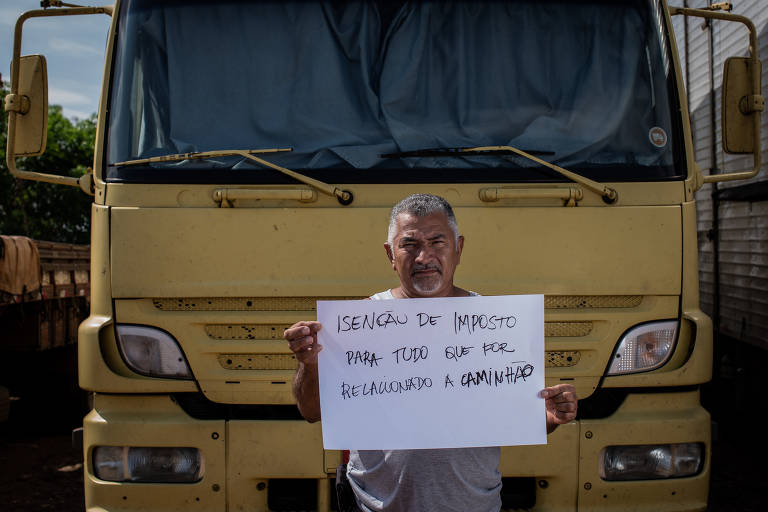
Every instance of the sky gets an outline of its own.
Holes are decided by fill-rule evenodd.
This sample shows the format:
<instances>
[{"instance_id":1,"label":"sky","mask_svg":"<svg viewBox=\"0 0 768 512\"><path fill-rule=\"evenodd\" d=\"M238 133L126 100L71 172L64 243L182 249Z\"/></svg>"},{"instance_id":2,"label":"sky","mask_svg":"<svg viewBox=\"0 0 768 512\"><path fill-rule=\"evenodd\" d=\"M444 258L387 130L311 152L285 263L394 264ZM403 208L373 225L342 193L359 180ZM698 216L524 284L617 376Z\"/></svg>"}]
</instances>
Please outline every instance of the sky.
<instances>
[{"instance_id":1,"label":"sky","mask_svg":"<svg viewBox=\"0 0 768 512\"><path fill-rule=\"evenodd\" d=\"M49 104L61 105L65 116L71 119L84 119L97 112L103 71L105 49L111 17L101 14L97 15L29 19L23 25L22 54L42 54L46 57L48 73ZM10 82L10 65L13 48L13 34L17 17L25 11L40 9L40 0L0 0L0 70L3 82ZM89 1L69 0L69 3L81 5L110 5L111 0Z\"/></svg>"}]
</instances>

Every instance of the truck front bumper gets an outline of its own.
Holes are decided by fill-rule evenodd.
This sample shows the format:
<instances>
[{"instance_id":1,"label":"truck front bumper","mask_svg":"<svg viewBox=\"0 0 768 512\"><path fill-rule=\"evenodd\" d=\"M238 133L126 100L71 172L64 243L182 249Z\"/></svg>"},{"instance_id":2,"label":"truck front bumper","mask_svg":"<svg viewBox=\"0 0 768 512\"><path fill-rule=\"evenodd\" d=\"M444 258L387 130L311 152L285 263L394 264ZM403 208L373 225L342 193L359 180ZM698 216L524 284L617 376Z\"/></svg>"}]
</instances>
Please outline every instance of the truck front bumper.
<instances>
[{"instance_id":1,"label":"truck front bumper","mask_svg":"<svg viewBox=\"0 0 768 512\"><path fill-rule=\"evenodd\" d=\"M323 451L320 425L290 420L200 420L189 417L169 395L97 395L94 409L85 419L84 440L86 505L89 511L246 511L289 510L298 503L311 503L316 510L325 511L332 507L332 479L341 456L338 451ZM534 502L533 511L626 511L702 511L706 509L710 466L710 421L708 413L699 405L698 390L682 392L653 392L629 393L617 410L607 418L583 419L563 426L550 436L546 446L503 447L500 468L505 486L502 496L508 505ZM94 448L100 446L167 447L194 447L201 452L204 468L200 481L192 483L110 482L97 477L93 461ZM699 472L692 476L651 480L607 481L600 477L603 451L608 446L676 444L697 443L702 446L703 459Z\"/></svg>"}]
</instances>

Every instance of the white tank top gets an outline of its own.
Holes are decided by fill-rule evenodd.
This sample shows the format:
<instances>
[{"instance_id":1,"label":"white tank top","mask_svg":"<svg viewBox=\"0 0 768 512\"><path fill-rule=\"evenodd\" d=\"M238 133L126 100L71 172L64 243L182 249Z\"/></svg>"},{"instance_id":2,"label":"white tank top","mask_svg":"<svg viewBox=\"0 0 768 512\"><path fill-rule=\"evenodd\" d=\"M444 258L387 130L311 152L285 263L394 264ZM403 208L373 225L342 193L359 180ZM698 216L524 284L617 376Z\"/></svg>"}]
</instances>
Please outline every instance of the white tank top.
<instances>
[{"instance_id":1,"label":"white tank top","mask_svg":"<svg viewBox=\"0 0 768 512\"><path fill-rule=\"evenodd\" d=\"M347 471L348 478L361 510L368 512L376 511L399 512L499 512L501 505L500 493L502 476L498 470L501 450L497 447L474 448L406 450L351 450ZM395 299L390 289L371 296L373 300ZM470 292L474 297L479 294Z\"/></svg>"}]
</instances>

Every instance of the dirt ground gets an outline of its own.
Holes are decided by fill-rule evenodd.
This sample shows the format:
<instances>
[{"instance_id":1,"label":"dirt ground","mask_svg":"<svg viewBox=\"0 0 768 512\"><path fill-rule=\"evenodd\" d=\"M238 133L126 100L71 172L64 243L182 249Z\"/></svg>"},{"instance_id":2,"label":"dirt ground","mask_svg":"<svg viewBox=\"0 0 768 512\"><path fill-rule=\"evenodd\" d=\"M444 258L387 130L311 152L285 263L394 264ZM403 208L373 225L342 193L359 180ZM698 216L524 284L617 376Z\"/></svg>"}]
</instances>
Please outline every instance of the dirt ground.
<instances>
[{"instance_id":1,"label":"dirt ground","mask_svg":"<svg viewBox=\"0 0 768 512\"><path fill-rule=\"evenodd\" d=\"M0 510L7 512L32 512L45 511L68 512L84 512L84 504L82 464L82 455L77 453L72 449L70 436L66 434L32 434L17 432L9 432L5 429L0 440Z\"/></svg>"},{"instance_id":2,"label":"dirt ground","mask_svg":"<svg viewBox=\"0 0 768 512\"><path fill-rule=\"evenodd\" d=\"M709 512L762 512L766 511L765 484L768 479L768 470L765 462L768 458L768 443L760 436L766 429L757 423L756 412L765 407L761 387L767 355L747 349L741 353L718 355L723 364L719 365L714 381L703 389L703 403L710 411L715 421ZM36 512L49 510L59 512L84 512L82 464L82 454L72 448L70 432L72 427L71 421L56 425L35 422L36 428L16 415L16 419L0 425L0 512ZM19 407L14 403L11 414Z\"/></svg>"}]
</instances>

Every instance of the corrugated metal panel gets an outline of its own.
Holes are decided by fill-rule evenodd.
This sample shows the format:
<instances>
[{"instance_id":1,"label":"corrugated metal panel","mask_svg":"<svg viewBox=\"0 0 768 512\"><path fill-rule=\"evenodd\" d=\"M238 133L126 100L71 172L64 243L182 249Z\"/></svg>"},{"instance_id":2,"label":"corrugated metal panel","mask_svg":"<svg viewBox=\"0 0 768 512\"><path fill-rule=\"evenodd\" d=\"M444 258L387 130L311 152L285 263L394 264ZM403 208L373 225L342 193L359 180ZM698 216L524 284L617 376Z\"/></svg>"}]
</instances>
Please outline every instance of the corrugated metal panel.
<instances>
[{"instance_id":1,"label":"corrugated metal panel","mask_svg":"<svg viewBox=\"0 0 768 512\"><path fill-rule=\"evenodd\" d=\"M682 75L685 81L686 73L686 63L682 56L684 56L687 50L685 37L683 37L686 18L680 16L672 17L673 30L675 34L675 41L680 57L681 55L680 63ZM687 91L688 85L687 80L684 83Z\"/></svg>"},{"instance_id":2,"label":"corrugated metal panel","mask_svg":"<svg viewBox=\"0 0 768 512\"><path fill-rule=\"evenodd\" d=\"M681 53L681 61L688 61L690 82L688 92L690 102L691 124L693 137L695 158L703 170L708 171L711 165L711 120L709 75L710 71L708 43L709 31L703 29L703 20L696 18L688 18L688 41L686 46L689 54ZM707 3L701 0L688 2L689 7L702 7ZM685 39L684 34L678 31L676 39Z\"/></svg>"},{"instance_id":3,"label":"corrugated metal panel","mask_svg":"<svg viewBox=\"0 0 768 512\"><path fill-rule=\"evenodd\" d=\"M768 278L768 202L723 202L720 208L721 221L720 264L721 286L721 332L742 340L768 347Z\"/></svg>"},{"instance_id":4,"label":"corrugated metal panel","mask_svg":"<svg viewBox=\"0 0 768 512\"><path fill-rule=\"evenodd\" d=\"M755 202L721 202L719 208L720 316L721 333L768 348L768 201ZM722 173L752 169L752 157L724 154L721 145L720 106L723 68L726 57L747 55L748 38L746 29L739 23L716 22L711 25L714 53L711 58L709 49L710 27L703 26L701 19L689 19L687 42L681 17L675 17L674 26L682 67L688 66L690 82L687 86L695 157L704 174L709 174L712 168L712 121L710 75L715 79L715 135L714 139L717 167ZM714 261L714 244L711 240L713 224L712 187L708 185L696 193L701 308L712 316L715 290ZM765 0L734 0L734 13L748 16L758 29L758 53L765 64L768 53L768 11ZM762 155L761 171L755 179L720 184L719 188L726 189L768 179L768 114L764 114L761 133ZM768 97L768 65L764 65L762 77L762 94ZM688 0L688 7L702 7L711 3L706 0Z\"/></svg>"}]
</instances>

